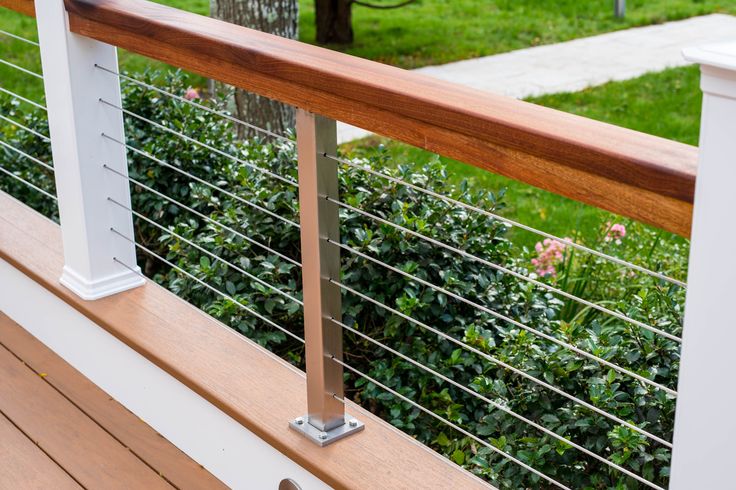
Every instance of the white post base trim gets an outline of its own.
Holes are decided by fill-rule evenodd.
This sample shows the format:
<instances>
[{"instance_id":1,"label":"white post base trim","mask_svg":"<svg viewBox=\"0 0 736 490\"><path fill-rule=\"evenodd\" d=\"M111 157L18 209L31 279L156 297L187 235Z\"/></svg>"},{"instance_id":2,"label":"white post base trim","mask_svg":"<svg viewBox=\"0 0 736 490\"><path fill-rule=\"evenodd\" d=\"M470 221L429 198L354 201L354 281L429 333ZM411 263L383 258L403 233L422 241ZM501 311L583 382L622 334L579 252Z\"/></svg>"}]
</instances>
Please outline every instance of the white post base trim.
<instances>
[{"instance_id":1,"label":"white post base trim","mask_svg":"<svg viewBox=\"0 0 736 490\"><path fill-rule=\"evenodd\" d=\"M140 274L140 269L136 267L136 272L128 270L124 271L99 279L90 281L66 266L64 266L60 280L61 284L85 300L95 300L144 285L146 281Z\"/></svg>"}]
</instances>

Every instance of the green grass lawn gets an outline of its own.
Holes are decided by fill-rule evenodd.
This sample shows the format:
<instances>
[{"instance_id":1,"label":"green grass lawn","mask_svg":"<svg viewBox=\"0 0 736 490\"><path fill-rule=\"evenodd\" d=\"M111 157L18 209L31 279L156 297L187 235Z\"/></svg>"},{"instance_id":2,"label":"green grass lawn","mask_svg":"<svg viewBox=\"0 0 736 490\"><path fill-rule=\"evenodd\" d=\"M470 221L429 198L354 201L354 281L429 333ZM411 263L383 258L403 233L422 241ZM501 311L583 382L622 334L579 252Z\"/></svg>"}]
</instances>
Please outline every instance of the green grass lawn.
<instances>
[{"instance_id":1,"label":"green grass lawn","mask_svg":"<svg viewBox=\"0 0 736 490\"><path fill-rule=\"evenodd\" d=\"M558 94L531 99L531 102L690 144L697 144L699 129L701 94L699 87L699 72L697 66L671 69L622 82L614 82L579 92ZM467 178L472 186L492 190L507 189L505 201L508 206L501 214L560 236L566 236L577 230L588 242L594 237L599 227L614 216L598 209L450 159L442 158L447 164L452 178L459 182ZM394 141L374 137L346 145L344 149L350 155L360 155L371 151L381 143L392 156L395 163L425 162L435 156L431 153ZM514 239L530 247L540 238L520 230L515 232Z\"/></svg>"},{"instance_id":2,"label":"green grass lawn","mask_svg":"<svg viewBox=\"0 0 736 490\"><path fill-rule=\"evenodd\" d=\"M624 28L651 24L716 12L736 14L736 3L732 0L628 0L626 19L616 19L613 15L613 0L420 0L415 4L397 10L376 10L358 6L353 7L355 44L346 48L337 48L351 54L407 68L411 68L494 54L527 47L558 42ZM314 42L313 1L303 0L301 4L301 39L306 42ZM394 4L397 0L376 0L375 3Z\"/></svg>"}]
</instances>

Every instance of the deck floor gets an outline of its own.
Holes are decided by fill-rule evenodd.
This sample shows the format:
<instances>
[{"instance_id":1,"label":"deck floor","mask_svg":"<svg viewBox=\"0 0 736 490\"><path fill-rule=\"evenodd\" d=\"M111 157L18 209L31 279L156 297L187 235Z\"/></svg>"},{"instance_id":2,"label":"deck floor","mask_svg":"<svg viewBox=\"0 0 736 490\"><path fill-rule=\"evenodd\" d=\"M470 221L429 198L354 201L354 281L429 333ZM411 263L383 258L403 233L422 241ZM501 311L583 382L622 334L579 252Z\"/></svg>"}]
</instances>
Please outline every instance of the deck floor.
<instances>
[{"instance_id":1,"label":"deck floor","mask_svg":"<svg viewBox=\"0 0 736 490\"><path fill-rule=\"evenodd\" d=\"M160 488L205 489L226 488L221 482L107 394L0 311L0 489L77 489L81 488L128 489L135 488L156 489Z\"/></svg>"}]
</instances>

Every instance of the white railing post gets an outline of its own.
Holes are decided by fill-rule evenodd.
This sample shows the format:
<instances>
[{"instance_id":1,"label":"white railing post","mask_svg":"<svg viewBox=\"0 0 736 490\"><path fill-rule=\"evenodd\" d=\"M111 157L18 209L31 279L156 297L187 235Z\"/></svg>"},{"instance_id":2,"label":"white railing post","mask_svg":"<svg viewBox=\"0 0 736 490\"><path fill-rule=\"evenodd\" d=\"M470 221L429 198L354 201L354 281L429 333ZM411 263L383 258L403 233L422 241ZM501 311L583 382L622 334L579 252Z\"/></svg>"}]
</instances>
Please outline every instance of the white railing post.
<instances>
[{"instance_id":1,"label":"white railing post","mask_svg":"<svg viewBox=\"0 0 736 490\"><path fill-rule=\"evenodd\" d=\"M733 280L736 275L736 263L730 255L736 239L736 120L736 42L687 50L683 53L688 60L701 64L703 98L699 161L696 184L681 364L679 377L670 490L733 488L736 428L736 358L733 351L736 340L736 313L734 306Z\"/></svg>"},{"instance_id":2,"label":"white railing post","mask_svg":"<svg viewBox=\"0 0 736 490\"><path fill-rule=\"evenodd\" d=\"M128 181L104 170L103 164L127 175L127 162L124 148L103 137L102 133L124 142L122 113L101 103L101 98L121 106L119 79L97 68L97 64L117 71L117 48L69 32L64 0L36 0L36 11L56 183L65 262L60 282L84 299L96 299L144 284L141 276L115 262L113 258L131 266L136 264L135 246L111 233L112 227L133 238L132 214L109 202L108 196L129 207L130 191Z\"/></svg>"}]
</instances>

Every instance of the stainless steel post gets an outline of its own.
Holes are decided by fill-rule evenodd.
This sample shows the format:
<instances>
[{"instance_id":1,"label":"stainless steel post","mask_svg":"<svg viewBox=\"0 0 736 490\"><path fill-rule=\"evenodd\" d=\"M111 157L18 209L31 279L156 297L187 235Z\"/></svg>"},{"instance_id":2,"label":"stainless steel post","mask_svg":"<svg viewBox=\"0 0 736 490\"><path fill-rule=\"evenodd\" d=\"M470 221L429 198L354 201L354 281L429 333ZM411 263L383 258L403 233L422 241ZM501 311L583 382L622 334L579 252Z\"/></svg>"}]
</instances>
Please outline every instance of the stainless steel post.
<instances>
[{"instance_id":1,"label":"stainless steel post","mask_svg":"<svg viewBox=\"0 0 736 490\"><path fill-rule=\"evenodd\" d=\"M342 359L342 329L330 319L341 320L341 290L328 279L340 279L340 249L327 243L326 238L339 242L339 209L325 198L338 199L338 173L337 162L323 155L336 155L336 121L298 109L296 118L299 189L304 316L307 386L307 415L293 420L289 425L322 446L363 429L363 424L345 415L343 402L336 398L343 398L343 368L331 358Z\"/></svg>"},{"instance_id":2,"label":"stainless steel post","mask_svg":"<svg viewBox=\"0 0 736 490\"><path fill-rule=\"evenodd\" d=\"M626 0L614 0L614 11L615 17L619 18L623 18L625 16L626 6Z\"/></svg>"}]
</instances>

